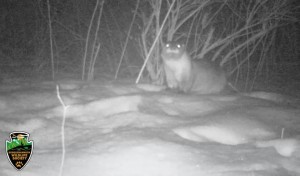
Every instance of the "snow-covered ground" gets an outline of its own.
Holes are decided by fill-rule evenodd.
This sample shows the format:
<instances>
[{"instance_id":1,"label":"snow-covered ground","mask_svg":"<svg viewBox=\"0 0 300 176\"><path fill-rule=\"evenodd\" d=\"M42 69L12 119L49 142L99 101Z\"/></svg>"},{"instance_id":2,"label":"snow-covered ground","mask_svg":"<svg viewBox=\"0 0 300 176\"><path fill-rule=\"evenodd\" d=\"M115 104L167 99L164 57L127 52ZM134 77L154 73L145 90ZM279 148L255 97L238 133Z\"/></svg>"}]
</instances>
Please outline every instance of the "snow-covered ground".
<instances>
[{"instance_id":1,"label":"snow-covered ground","mask_svg":"<svg viewBox=\"0 0 300 176\"><path fill-rule=\"evenodd\" d=\"M299 102L296 98L264 92L256 92L240 95L209 95L201 96L177 94L165 91L160 91L160 87L145 85L135 85L123 83L109 83L97 82L89 84L84 84L80 82L64 81L60 83L60 94L65 104L70 106L66 109L65 138L65 157L63 171L63 175L81 176L85 175L98 176L293 176L300 175L300 117ZM22 176L59 176L62 154L61 141L63 112L63 108L58 99L55 84L50 82L27 85L1 85L0 93L0 176L7 176L17 175ZM24 131L30 133L29 140L34 140L34 148L32 158L22 171L15 170L10 164L5 153L5 140L9 140L9 133L13 131Z\"/></svg>"}]
</instances>

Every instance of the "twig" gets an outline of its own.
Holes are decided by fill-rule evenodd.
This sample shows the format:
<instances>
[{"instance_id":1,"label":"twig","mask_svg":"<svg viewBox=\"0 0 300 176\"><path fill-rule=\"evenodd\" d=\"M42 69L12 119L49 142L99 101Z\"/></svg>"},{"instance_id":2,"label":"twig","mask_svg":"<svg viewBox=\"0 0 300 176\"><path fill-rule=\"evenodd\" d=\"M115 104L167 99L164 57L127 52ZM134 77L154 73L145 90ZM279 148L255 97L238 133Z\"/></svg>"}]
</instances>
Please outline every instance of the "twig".
<instances>
[{"instance_id":1,"label":"twig","mask_svg":"<svg viewBox=\"0 0 300 176\"><path fill-rule=\"evenodd\" d=\"M50 51L51 57L51 62L52 76L53 81L55 78L54 63L53 50L53 46L52 33L52 29L50 11L50 4L49 0L47 0L48 12L48 17L49 29L50 47L51 53Z\"/></svg>"},{"instance_id":2,"label":"twig","mask_svg":"<svg viewBox=\"0 0 300 176\"><path fill-rule=\"evenodd\" d=\"M94 41L92 47L92 53L91 55L89 68L88 73L88 78L87 78L89 81L93 79L94 77L94 67L97 56L101 45L99 42L98 47L96 43L97 43L98 33L99 33L100 25L103 9L104 0L102 0L101 7L99 13L97 24L97 27L95 33Z\"/></svg>"},{"instance_id":3,"label":"twig","mask_svg":"<svg viewBox=\"0 0 300 176\"><path fill-rule=\"evenodd\" d=\"M285 128L282 128L281 135L281 139L285 138L284 137Z\"/></svg>"},{"instance_id":4,"label":"twig","mask_svg":"<svg viewBox=\"0 0 300 176\"><path fill-rule=\"evenodd\" d=\"M95 15L95 14L97 10L98 5L100 0L97 0L97 2L94 9L91 20L89 26L86 39L85 47L85 51L83 59L82 68L82 80L86 79L85 78L85 69L87 54L89 39L90 34L92 25Z\"/></svg>"},{"instance_id":5,"label":"twig","mask_svg":"<svg viewBox=\"0 0 300 176\"><path fill-rule=\"evenodd\" d=\"M118 67L115 74L115 78L116 80L119 72L119 71L124 55L125 51L127 47L128 42L132 27L135 20L135 19L139 5L140 0L137 0L137 2L133 18L130 25L127 35L126 39L122 52L118 66Z\"/></svg>"},{"instance_id":6,"label":"twig","mask_svg":"<svg viewBox=\"0 0 300 176\"><path fill-rule=\"evenodd\" d=\"M60 167L59 176L62 176L63 172L64 163L65 159L65 123L67 108L69 108L68 104L67 107L60 96L59 87L60 86L56 85L57 98L58 98L60 102L63 107L63 116L61 128L61 136L62 148L62 152L61 163Z\"/></svg>"},{"instance_id":7,"label":"twig","mask_svg":"<svg viewBox=\"0 0 300 176\"><path fill-rule=\"evenodd\" d=\"M94 56L91 60L90 68L89 69L88 80L93 80L94 78L94 69L96 61L97 58L100 50L101 44L100 42L97 47L96 52Z\"/></svg>"},{"instance_id":8,"label":"twig","mask_svg":"<svg viewBox=\"0 0 300 176\"><path fill-rule=\"evenodd\" d=\"M158 32L156 37L149 51L142 67L136 80L136 84L138 84L139 81L143 71L144 70L147 63L150 57L150 55L151 55L157 41L164 26L170 13L172 8L174 5L176 1L177 0L173 0L173 1L169 9L161 26L159 32Z\"/></svg>"}]
</instances>

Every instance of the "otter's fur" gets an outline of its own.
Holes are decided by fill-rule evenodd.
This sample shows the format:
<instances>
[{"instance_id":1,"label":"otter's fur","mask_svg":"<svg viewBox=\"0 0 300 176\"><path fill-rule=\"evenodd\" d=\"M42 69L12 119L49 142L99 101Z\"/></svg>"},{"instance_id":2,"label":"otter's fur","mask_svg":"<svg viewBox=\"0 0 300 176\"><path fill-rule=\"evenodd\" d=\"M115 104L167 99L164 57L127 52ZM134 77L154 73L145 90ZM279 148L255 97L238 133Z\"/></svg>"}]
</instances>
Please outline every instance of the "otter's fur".
<instances>
[{"instance_id":1,"label":"otter's fur","mask_svg":"<svg viewBox=\"0 0 300 176\"><path fill-rule=\"evenodd\" d=\"M169 89L177 89L184 92L191 92L199 94L209 94L218 93L223 90L227 83L225 72L218 66L210 62L198 59L196 60L191 58L182 44L175 42L167 42L163 47L161 56L162 56L166 78L166 82Z\"/></svg>"}]
</instances>

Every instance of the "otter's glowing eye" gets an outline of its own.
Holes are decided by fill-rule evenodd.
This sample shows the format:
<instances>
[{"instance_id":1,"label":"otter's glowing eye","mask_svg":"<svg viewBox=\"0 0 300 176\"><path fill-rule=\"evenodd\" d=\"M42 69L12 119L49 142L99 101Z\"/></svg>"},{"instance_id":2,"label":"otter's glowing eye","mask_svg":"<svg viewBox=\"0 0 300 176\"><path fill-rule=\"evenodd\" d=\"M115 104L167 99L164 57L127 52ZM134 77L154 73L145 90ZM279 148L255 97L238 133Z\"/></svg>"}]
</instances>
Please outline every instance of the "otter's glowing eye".
<instances>
[{"instance_id":1,"label":"otter's glowing eye","mask_svg":"<svg viewBox=\"0 0 300 176\"><path fill-rule=\"evenodd\" d=\"M181 45L179 44L177 44L177 48L181 48Z\"/></svg>"},{"instance_id":2,"label":"otter's glowing eye","mask_svg":"<svg viewBox=\"0 0 300 176\"><path fill-rule=\"evenodd\" d=\"M166 47L170 47L170 44L168 43L167 42Z\"/></svg>"}]
</instances>

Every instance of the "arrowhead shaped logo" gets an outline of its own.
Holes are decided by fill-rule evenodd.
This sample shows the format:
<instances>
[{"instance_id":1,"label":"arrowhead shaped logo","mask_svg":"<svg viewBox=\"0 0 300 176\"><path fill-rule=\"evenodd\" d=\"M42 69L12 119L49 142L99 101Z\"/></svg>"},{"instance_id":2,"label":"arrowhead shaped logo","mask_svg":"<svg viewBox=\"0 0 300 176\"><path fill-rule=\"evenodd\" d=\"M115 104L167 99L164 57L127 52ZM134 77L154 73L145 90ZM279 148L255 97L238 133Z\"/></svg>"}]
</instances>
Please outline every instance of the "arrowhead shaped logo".
<instances>
[{"instance_id":1,"label":"arrowhead shaped logo","mask_svg":"<svg viewBox=\"0 0 300 176\"><path fill-rule=\"evenodd\" d=\"M18 170L21 170L28 162L29 161L32 154L33 146L33 141L28 141L29 137L29 133L23 132L11 132L10 135L11 141L6 140L6 151L8 159L13 166Z\"/></svg>"}]
</instances>

